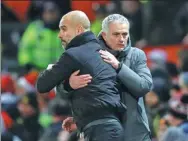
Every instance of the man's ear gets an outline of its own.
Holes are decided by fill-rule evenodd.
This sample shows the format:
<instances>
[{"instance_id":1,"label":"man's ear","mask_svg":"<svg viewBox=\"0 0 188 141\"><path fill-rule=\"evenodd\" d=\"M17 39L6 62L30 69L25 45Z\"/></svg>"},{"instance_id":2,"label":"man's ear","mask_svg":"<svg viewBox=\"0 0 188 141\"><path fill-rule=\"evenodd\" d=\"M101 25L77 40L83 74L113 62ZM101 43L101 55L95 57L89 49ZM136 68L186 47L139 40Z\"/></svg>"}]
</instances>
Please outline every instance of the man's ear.
<instances>
[{"instance_id":1,"label":"man's ear","mask_svg":"<svg viewBox=\"0 0 188 141\"><path fill-rule=\"evenodd\" d=\"M104 32L101 33L103 39L106 41L107 40L106 37L107 39L107 34Z\"/></svg>"},{"instance_id":2,"label":"man's ear","mask_svg":"<svg viewBox=\"0 0 188 141\"><path fill-rule=\"evenodd\" d=\"M84 28L80 25L78 25L77 30L77 35L78 35L84 32Z\"/></svg>"}]
</instances>

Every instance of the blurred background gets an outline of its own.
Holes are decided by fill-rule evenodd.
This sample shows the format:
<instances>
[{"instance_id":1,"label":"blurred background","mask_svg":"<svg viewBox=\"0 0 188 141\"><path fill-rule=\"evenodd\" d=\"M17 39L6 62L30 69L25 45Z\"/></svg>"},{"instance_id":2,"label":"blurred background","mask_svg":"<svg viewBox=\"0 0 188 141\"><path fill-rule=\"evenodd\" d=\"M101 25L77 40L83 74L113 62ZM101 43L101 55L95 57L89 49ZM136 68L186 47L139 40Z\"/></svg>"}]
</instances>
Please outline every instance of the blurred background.
<instances>
[{"instance_id":1,"label":"blurred background","mask_svg":"<svg viewBox=\"0 0 188 141\"><path fill-rule=\"evenodd\" d=\"M87 14L92 24L91 29L97 36L100 31L102 20L108 15L114 13L118 13L127 17L131 25L130 30L131 38L133 46L144 50L148 59L148 65L151 71L153 78L153 89L145 97L146 109L152 134L153 141L184 141L185 135L188 136L188 126L187 122L188 116L188 30L188 2L184 0L179 1L175 0L168 1L146 0L128 0L124 1L116 0L96 1L92 0L88 1L75 0L58 0L48 1L44 0L30 1L16 1L2 0L1 3L1 119L1 134L2 141L59 141L78 140L71 138L70 134L65 131L61 128L62 121L67 117L71 115L69 104L60 98L55 96L55 89L49 92L41 95L36 93L35 85L37 77L40 71L44 70L49 64L54 64L64 51L58 38L59 26L59 20L63 15L72 10L82 10ZM176 127L173 133L175 137L170 139L164 139L169 132L170 127Z\"/></svg>"}]
</instances>

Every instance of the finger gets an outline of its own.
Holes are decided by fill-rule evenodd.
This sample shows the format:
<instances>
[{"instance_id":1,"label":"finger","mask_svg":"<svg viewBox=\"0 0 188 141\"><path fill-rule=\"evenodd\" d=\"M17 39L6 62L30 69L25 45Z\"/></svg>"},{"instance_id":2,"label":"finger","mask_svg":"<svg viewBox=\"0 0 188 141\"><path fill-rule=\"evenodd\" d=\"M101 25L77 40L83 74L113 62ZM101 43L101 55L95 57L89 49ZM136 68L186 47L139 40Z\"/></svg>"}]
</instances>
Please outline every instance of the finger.
<instances>
[{"instance_id":1,"label":"finger","mask_svg":"<svg viewBox=\"0 0 188 141\"><path fill-rule=\"evenodd\" d=\"M84 81L87 81L92 79L92 77L88 77L84 78Z\"/></svg>"},{"instance_id":2,"label":"finger","mask_svg":"<svg viewBox=\"0 0 188 141\"><path fill-rule=\"evenodd\" d=\"M64 120L63 121L63 125L64 125L68 124L71 120L71 117L69 117Z\"/></svg>"},{"instance_id":3,"label":"finger","mask_svg":"<svg viewBox=\"0 0 188 141\"><path fill-rule=\"evenodd\" d=\"M92 82L91 81L91 80L87 80L87 84Z\"/></svg>"},{"instance_id":4,"label":"finger","mask_svg":"<svg viewBox=\"0 0 188 141\"><path fill-rule=\"evenodd\" d=\"M70 118L65 118L67 119L63 120L63 124L65 124L69 119Z\"/></svg>"},{"instance_id":5,"label":"finger","mask_svg":"<svg viewBox=\"0 0 188 141\"><path fill-rule=\"evenodd\" d=\"M87 86L89 84L84 84L82 85L81 85L77 88L82 88Z\"/></svg>"},{"instance_id":6,"label":"finger","mask_svg":"<svg viewBox=\"0 0 188 141\"><path fill-rule=\"evenodd\" d=\"M115 56L106 50L105 51L103 54L107 55L108 57Z\"/></svg>"},{"instance_id":7,"label":"finger","mask_svg":"<svg viewBox=\"0 0 188 141\"><path fill-rule=\"evenodd\" d=\"M71 124L63 126L63 128L68 129L71 127Z\"/></svg>"},{"instance_id":8,"label":"finger","mask_svg":"<svg viewBox=\"0 0 188 141\"><path fill-rule=\"evenodd\" d=\"M111 64L111 61L106 59L104 59L104 61L110 64Z\"/></svg>"},{"instance_id":9,"label":"finger","mask_svg":"<svg viewBox=\"0 0 188 141\"><path fill-rule=\"evenodd\" d=\"M88 78L92 78L93 77L89 74L84 74L86 75L80 75L79 78L82 79Z\"/></svg>"},{"instance_id":10,"label":"finger","mask_svg":"<svg viewBox=\"0 0 188 141\"><path fill-rule=\"evenodd\" d=\"M67 125L62 125L62 128L67 128Z\"/></svg>"},{"instance_id":11,"label":"finger","mask_svg":"<svg viewBox=\"0 0 188 141\"><path fill-rule=\"evenodd\" d=\"M80 81L78 85L77 83L77 88L80 88L88 85L88 83L91 83L91 80L86 80L88 81L83 80L85 81Z\"/></svg>"},{"instance_id":12,"label":"finger","mask_svg":"<svg viewBox=\"0 0 188 141\"><path fill-rule=\"evenodd\" d=\"M64 121L62 124L62 127L65 126L66 123Z\"/></svg>"},{"instance_id":13,"label":"finger","mask_svg":"<svg viewBox=\"0 0 188 141\"><path fill-rule=\"evenodd\" d=\"M106 50L105 49L105 53L109 55L111 55L111 53Z\"/></svg>"},{"instance_id":14,"label":"finger","mask_svg":"<svg viewBox=\"0 0 188 141\"><path fill-rule=\"evenodd\" d=\"M100 49L99 53L105 54L109 52L106 50L101 50Z\"/></svg>"},{"instance_id":15,"label":"finger","mask_svg":"<svg viewBox=\"0 0 188 141\"><path fill-rule=\"evenodd\" d=\"M74 74L74 76L79 74L80 70L78 70L72 73L73 76Z\"/></svg>"},{"instance_id":16,"label":"finger","mask_svg":"<svg viewBox=\"0 0 188 141\"><path fill-rule=\"evenodd\" d=\"M68 129L68 127L69 129L71 125L69 124L65 126L64 127Z\"/></svg>"},{"instance_id":17,"label":"finger","mask_svg":"<svg viewBox=\"0 0 188 141\"><path fill-rule=\"evenodd\" d=\"M99 50L99 52L102 52L102 50Z\"/></svg>"},{"instance_id":18,"label":"finger","mask_svg":"<svg viewBox=\"0 0 188 141\"><path fill-rule=\"evenodd\" d=\"M92 79L92 77L90 76L86 76L88 77L82 77L78 79L77 83L79 84L83 84L87 82L87 81Z\"/></svg>"},{"instance_id":19,"label":"finger","mask_svg":"<svg viewBox=\"0 0 188 141\"><path fill-rule=\"evenodd\" d=\"M105 50L104 54L108 56L113 56L113 54L112 54L106 50Z\"/></svg>"},{"instance_id":20,"label":"finger","mask_svg":"<svg viewBox=\"0 0 188 141\"><path fill-rule=\"evenodd\" d=\"M105 55L101 55L102 58L105 59L109 59L109 57Z\"/></svg>"},{"instance_id":21,"label":"finger","mask_svg":"<svg viewBox=\"0 0 188 141\"><path fill-rule=\"evenodd\" d=\"M103 50L99 50L99 54L100 53L106 52Z\"/></svg>"},{"instance_id":22,"label":"finger","mask_svg":"<svg viewBox=\"0 0 188 141\"><path fill-rule=\"evenodd\" d=\"M68 127L67 126L63 126L62 128L68 130Z\"/></svg>"},{"instance_id":23,"label":"finger","mask_svg":"<svg viewBox=\"0 0 188 141\"><path fill-rule=\"evenodd\" d=\"M89 80L84 80L84 81L80 83L80 85L84 85L90 83L91 82L90 78Z\"/></svg>"},{"instance_id":24,"label":"finger","mask_svg":"<svg viewBox=\"0 0 188 141\"><path fill-rule=\"evenodd\" d=\"M72 117L68 117L64 120L67 120L72 121L74 119Z\"/></svg>"},{"instance_id":25,"label":"finger","mask_svg":"<svg viewBox=\"0 0 188 141\"><path fill-rule=\"evenodd\" d=\"M100 55L106 55L106 52L102 51L98 53L102 54Z\"/></svg>"},{"instance_id":26,"label":"finger","mask_svg":"<svg viewBox=\"0 0 188 141\"><path fill-rule=\"evenodd\" d=\"M69 132L70 129L66 127L65 129L64 127L64 130Z\"/></svg>"},{"instance_id":27,"label":"finger","mask_svg":"<svg viewBox=\"0 0 188 141\"><path fill-rule=\"evenodd\" d=\"M81 83L77 84L77 88L80 88L80 86L88 84L88 82L86 81L82 81L84 82L79 82Z\"/></svg>"}]
</instances>

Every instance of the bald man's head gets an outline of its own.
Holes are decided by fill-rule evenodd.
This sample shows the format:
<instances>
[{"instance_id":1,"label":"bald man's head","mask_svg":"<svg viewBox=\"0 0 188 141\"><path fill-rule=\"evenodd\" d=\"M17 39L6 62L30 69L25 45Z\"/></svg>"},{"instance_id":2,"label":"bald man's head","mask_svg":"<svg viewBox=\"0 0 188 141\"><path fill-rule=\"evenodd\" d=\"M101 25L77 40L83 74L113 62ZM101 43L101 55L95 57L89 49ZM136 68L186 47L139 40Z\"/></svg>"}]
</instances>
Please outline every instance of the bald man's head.
<instances>
[{"instance_id":1,"label":"bald man's head","mask_svg":"<svg viewBox=\"0 0 188 141\"><path fill-rule=\"evenodd\" d=\"M85 13L81 11L75 10L77 11L72 11L63 16L59 24L60 31L59 36L59 37L62 41L62 44L66 45L65 46L76 36L80 34L89 30L90 30L90 23L89 19Z\"/></svg>"},{"instance_id":2,"label":"bald man's head","mask_svg":"<svg viewBox=\"0 0 188 141\"><path fill-rule=\"evenodd\" d=\"M75 10L76 11L72 11L68 13L62 17L62 20L67 18L71 21L73 25L78 26L78 25L83 26L83 27L85 30L89 30L90 28L90 23L89 19L85 13L81 11Z\"/></svg>"}]
</instances>

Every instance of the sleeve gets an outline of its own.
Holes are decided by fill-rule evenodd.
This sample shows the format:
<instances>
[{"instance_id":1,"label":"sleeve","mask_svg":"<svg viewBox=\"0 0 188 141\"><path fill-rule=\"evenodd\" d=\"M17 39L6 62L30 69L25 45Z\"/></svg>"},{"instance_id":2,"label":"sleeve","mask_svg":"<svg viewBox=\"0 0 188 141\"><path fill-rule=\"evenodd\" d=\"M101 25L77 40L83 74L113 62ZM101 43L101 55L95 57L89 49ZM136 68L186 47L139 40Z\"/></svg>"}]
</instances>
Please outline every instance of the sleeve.
<instances>
[{"instance_id":1,"label":"sleeve","mask_svg":"<svg viewBox=\"0 0 188 141\"><path fill-rule=\"evenodd\" d=\"M152 77L149 68L147 66L146 59L147 61L146 56L144 52L140 50L136 59L136 61L134 65L134 71L132 70L124 64L122 66L120 70L119 69L118 77L123 84L124 85L125 85L127 89L128 89L131 94L138 98L139 97L141 97L148 93L151 89L152 85Z\"/></svg>"},{"instance_id":2,"label":"sleeve","mask_svg":"<svg viewBox=\"0 0 188 141\"><path fill-rule=\"evenodd\" d=\"M52 68L48 70L43 70L45 71L41 72L38 78L36 86L39 93L44 93L48 92L56 86L68 79L72 73L73 72L78 69L77 65L76 60L75 60L70 56L66 53L64 53L60 58L56 64L54 64Z\"/></svg>"}]
</instances>

